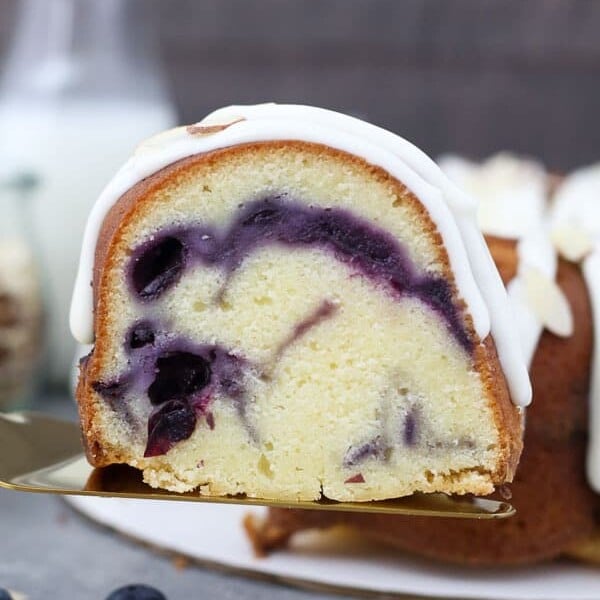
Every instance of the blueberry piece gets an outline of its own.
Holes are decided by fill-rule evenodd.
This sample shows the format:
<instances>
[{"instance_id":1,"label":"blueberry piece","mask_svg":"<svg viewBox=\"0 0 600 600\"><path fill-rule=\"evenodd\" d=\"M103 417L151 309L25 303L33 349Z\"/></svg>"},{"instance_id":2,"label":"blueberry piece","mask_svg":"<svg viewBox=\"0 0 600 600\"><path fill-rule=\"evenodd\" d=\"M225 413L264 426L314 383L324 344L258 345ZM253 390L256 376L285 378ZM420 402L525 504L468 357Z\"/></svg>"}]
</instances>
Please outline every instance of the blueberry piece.
<instances>
[{"instance_id":1,"label":"blueberry piece","mask_svg":"<svg viewBox=\"0 0 600 600\"><path fill-rule=\"evenodd\" d=\"M113 591L105 600L167 600L165 595L155 588L141 584L133 584L124 586Z\"/></svg>"},{"instance_id":2,"label":"blueberry piece","mask_svg":"<svg viewBox=\"0 0 600 600\"><path fill-rule=\"evenodd\" d=\"M0 600L12 600L12 595L4 588L0 588Z\"/></svg>"},{"instance_id":3,"label":"blueberry piece","mask_svg":"<svg viewBox=\"0 0 600 600\"><path fill-rule=\"evenodd\" d=\"M155 379L148 389L148 395L153 406L175 399L185 399L208 385L211 379L211 371L210 364L202 357L188 352L174 351L165 353L157 358L155 366L156 372Z\"/></svg>"},{"instance_id":4,"label":"blueberry piece","mask_svg":"<svg viewBox=\"0 0 600 600\"><path fill-rule=\"evenodd\" d=\"M145 250L135 261L132 272L133 285L136 292L142 299L155 299L169 287L177 282L185 266L185 251L182 242L174 237L166 237Z\"/></svg>"},{"instance_id":5,"label":"blueberry piece","mask_svg":"<svg viewBox=\"0 0 600 600\"><path fill-rule=\"evenodd\" d=\"M148 438L144 456L147 457L158 456L166 453L178 442L189 438L195 429L196 417L194 410L184 401L172 399L151 416L148 423Z\"/></svg>"},{"instance_id":6,"label":"blueberry piece","mask_svg":"<svg viewBox=\"0 0 600 600\"><path fill-rule=\"evenodd\" d=\"M153 344L155 339L155 334L151 325L146 322L139 322L132 327L128 337L128 341L130 348L135 349L143 347L150 344Z\"/></svg>"}]
</instances>

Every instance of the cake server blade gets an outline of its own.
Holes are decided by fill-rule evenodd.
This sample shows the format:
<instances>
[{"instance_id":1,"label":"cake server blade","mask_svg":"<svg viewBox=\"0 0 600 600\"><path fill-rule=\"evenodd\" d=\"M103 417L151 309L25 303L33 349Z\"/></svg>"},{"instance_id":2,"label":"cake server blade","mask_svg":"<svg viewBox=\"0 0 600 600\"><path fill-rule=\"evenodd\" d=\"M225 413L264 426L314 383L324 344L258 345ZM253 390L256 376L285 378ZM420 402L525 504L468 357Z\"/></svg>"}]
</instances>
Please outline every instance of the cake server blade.
<instances>
[{"instance_id":1,"label":"cake server blade","mask_svg":"<svg viewBox=\"0 0 600 600\"><path fill-rule=\"evenodd\" d=\"M516 512L509 503L485 498L451 497L441 494L416 494L403 498L368 502L304 501L261 499L242 496L208 496L197 493L178 493L152 488L143 482L140 470L122 465L116 465L98 469L90 466L82 452L81 435L78 424L33 412L13 412L0 415L0 487L26 492L72 495L81 495L144 499L222 503L283 508L310 509L421 516L485 519L508 518Z\"/></svg>"}]
</instances>

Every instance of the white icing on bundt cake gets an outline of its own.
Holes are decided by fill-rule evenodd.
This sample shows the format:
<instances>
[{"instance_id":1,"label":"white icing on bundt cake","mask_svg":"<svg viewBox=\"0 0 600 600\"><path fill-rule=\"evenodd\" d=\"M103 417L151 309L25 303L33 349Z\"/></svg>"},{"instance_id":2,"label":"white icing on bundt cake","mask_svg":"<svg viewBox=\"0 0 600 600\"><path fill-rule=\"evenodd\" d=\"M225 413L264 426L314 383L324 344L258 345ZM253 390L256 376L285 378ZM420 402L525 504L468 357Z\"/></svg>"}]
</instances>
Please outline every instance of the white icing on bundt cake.
<instances>
[{"instance_id":1,"label":"white icing on bundt cake","mask_svg":"<svg viewBox=\"0 0 600 600\"><path fill-rule=\"evenodd\" d=\"M517 241L518 264L517 275L507 286L526 360L530 363L537 348L540 335L544 328L559 336L568 337L573 333L573 316L564 295L554 281L557 268L557 253L566 260L580 264L591 302L595 343L591 372L588 457L587 464L588 482L595 491L600 492L600 352L600 274L600 166L596 165L576 170L561 181L553 196L552 202L548 201L549 176L539 163L506 154L498 154L480 165L456 156L446 156L440 162L443 170L459 185L481 199L478 212L480 227L484 233Z\"/></svg>"},{"instance_id":2,"label":"white icing on bundt cake","mask_svg":"<svg viewBox=\"0 0 600 600\"><path fill-rule=\"evenodd\" d=\"M149 484L181 491L198 488L204 493L283 498L361 500L401 496L415 492L486 493L512 477L520 449L519 411L512 403L526 406L532 393L504 289L475 221L475 204L457 189L421 151L395 135L344 115L309 107L264 105L221 109L198 124L162 134L142 145L102 194L88 221L71 315L72 330L81 343L95 341L95 349L82 366L78 395L89 456L96 465L123 462L142 468Z\"/></svg>"},{"instance_id":3,"label":"white icing on bundt cake","mask_svg":"<svg viewBox=\"0 0 600 600\"><path fill-rule=\"evenodd\" d=\"M531 400L530 382L522 363L517 340L506 303L504 289L473 218L476 203L450 181L430 158L408 141L387 131L357 119L331 111L305 106L266 104L253 106L232 106L215 111L204 120L207 135L194 136L184 126L148 140L118 173L103 192L94 207L87 224L71 312L71 328L75 337L82 343L93 343L91 282L96 240L105 215L117 199L137 182L176 160L195 154L246 142L294 139L323 144L349 152L385 169L404 183L424 204L444 241L461 296L468 304L478 336L483 339L492 331L505 374L508 379L513 401L520 406L526 406ZM222 129L211 124L232 125Z\"/></svg>"},{"instance_id":4,"label":"white icing on bundt cake","mask_svg":"<svg viewBox=\"0 0 600 600\"><path fill-rule=\"evenodd\" d=\"M596 492L600 491L600 324L600 164L576 170L566 178L557 190L551 215L553 238L558 249L565 258L574 262L580 262L590 297L594 322L594 350L592 362L590 397L589 428L590 435L588 444L587 473L590 485Z\"/></svg>"},{"instance_id":5,"label":"white icing on bundt cake","mask_svg":"<svg viewBox=\"0 0 600 600\"><path fill-rule=\"evenodd\" d=\"M531 365L542 331L547 329L557 335L565 337L571 335L573 325L571 311L563 293L556 284L557 257L550 233L548 194L548 174L542 165L532 160L519 157L506 153L500 153L479 164L451 155L442 158L439 163L446 174L462 188L478 199L478 222L483 234L504 239L517 241L517 273L507 285L507 290L515 318L515 328L518 333L526 363Z\"/></svg>"},{"instance_id":6,"label":"white icing on bundt cake","mask_svg":"<svg viewBox=\"0 0 600 600\"><path fill-rule=\"evenodd\" d=\"M600 304L600 264L598 247L600 168L588 168L563 179L547 173L539 163L504 152L479 164L453 155L442 158L439 165L456 183L479 200L479 221L504 282L509 286L516 326L529 362L534 394L534 404L527 409L523 451L516 479L493 498L506 498L507 488L517 513L514 518L495 522L449 521L442 528L432 520L411 517L271 509L265 519L245 521L251 541L262 554L283 545L299 531L351 526L358 534L435 560L481 566L519 565L551 559L565 554L596 563L600 561L598 518L598 478L598 356ZM588 438L588 402L592 413ZM588 478L584 471L588 452Z\"/></svg>"}]
</instances>

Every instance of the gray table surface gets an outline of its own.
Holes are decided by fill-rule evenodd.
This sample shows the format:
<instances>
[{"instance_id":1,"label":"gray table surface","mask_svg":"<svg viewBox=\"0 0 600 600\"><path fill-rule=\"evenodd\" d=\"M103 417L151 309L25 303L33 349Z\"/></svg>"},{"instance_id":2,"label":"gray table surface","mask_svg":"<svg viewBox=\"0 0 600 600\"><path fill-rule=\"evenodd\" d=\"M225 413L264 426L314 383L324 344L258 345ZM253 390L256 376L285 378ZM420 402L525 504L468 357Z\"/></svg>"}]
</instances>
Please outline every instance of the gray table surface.
<instances>
[{"instance_id":1,"label":"gray table surface","mask_svg":"<svg viewBox=\"0 0 600 600\"><path fill-rule=\"evenodd\" d=\"M279 599L283 600L340 599L344 596L320 594L213 570L190 564L183 568L175 564L172 556L166 556L135 543L118 534L95 525L74 511L59 497L21 493L0 489L0 585L23 593L31 600L103 600L114 588L130 583L146 583L161 589L170 600L221 599ZM54 398L43 403L44 410L75 419L74 405L66 398Z\"/></svg>"}]
</instances>

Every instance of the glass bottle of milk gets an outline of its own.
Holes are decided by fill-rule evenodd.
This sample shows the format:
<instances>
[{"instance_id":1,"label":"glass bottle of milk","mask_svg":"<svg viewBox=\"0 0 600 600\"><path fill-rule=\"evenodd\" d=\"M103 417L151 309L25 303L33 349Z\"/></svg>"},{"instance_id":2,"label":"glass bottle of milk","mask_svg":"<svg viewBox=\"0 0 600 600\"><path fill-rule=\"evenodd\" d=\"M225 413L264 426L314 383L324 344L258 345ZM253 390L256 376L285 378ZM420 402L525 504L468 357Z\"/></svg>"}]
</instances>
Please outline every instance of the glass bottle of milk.
<instances>
[{"instance_id":1,"label":"glass bottle of milk","mask_svg":"<svg viewBox=\"0 0 600 600\"><path fill-rule=\"evenodd\" d=\"M31 226L41 254L43 278L42 282L48 326L48 381L61 385L68 381L75 345L68 330L68 312L86 217L100 191L141 140L175 124L175 112L168 99L157 60L144 0L21 0L14 38L0 83L0 160L5 176L30 178L38 182L31 203Z\"/></svg>"}]
</instances>

